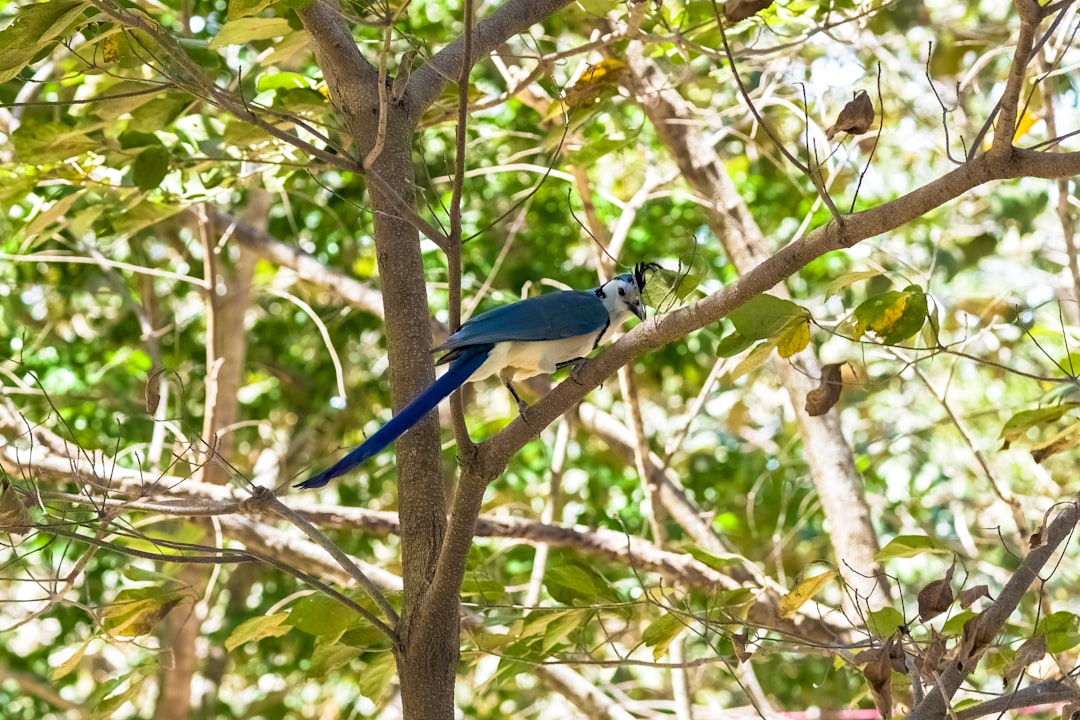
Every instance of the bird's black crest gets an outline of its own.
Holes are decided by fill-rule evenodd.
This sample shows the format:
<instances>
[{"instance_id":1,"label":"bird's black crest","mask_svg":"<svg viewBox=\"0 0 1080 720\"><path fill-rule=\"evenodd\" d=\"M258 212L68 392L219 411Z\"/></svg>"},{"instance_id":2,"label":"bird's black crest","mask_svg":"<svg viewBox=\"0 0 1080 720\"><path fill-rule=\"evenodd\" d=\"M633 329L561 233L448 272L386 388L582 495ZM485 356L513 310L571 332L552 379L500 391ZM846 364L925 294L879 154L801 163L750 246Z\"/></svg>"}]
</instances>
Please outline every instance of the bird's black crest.
<instances>
[{"instance_id":1,"label":"bird's black crest","mask_svg":"<svg viewBox=\"0 0 1080 720\"><path fill-rule=\"evenodd\" d=\"M644 290L647 279L646 272L655 271L662 269L658 263L651 262L645 263L637 263L634 268L633 275L634 281L640 293Z\"/></svg>"}]
</instances>

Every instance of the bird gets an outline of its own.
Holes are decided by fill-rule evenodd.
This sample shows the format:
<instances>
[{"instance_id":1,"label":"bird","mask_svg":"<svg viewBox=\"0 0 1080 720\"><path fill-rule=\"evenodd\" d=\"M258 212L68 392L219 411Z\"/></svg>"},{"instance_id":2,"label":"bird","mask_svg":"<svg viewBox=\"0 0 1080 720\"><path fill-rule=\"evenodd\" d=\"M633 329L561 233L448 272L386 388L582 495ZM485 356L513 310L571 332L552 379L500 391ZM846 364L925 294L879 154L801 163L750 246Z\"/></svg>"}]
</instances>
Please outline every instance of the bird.
<instances>
[{"instance_id":1,"label":"bird","mask_svg":"<svg viewBox=\"0 0 1080 720\"><path fill-rule=\"evenodd\" d=\"M631 273L621 274L591 290L571 290L551 292L495 308L470 319L432 352L446 352L435 364L449 364L448 370L377 431L333 465L294 486L303 489L318 488L347 473L387 447L421 420L445 398L464 384L498 376L514 398L522 414L529 408L513 385L513 381L556 372L559 368L572 367L575 372L591 352L604 343L633 315L645 321L646 313L642 297L648 272L660 269L656 263L638 263Z\"/></svg>"}]
</instances>

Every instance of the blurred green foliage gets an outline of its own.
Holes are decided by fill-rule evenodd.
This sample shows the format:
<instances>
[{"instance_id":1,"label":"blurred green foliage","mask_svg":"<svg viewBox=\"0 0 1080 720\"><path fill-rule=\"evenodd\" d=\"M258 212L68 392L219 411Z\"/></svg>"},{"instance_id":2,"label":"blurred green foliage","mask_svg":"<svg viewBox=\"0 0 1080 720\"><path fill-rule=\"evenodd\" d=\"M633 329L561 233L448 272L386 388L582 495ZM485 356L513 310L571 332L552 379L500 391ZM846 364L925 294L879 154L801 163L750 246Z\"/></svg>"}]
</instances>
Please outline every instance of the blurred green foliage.
<instances>
[{"instance_id":1,"label":"blurred green foliage","mask_svg":"<svg viewBox=\"0 0 1080 720\"><path fill-rule=\"evenodd\" d=\"M124 467L183 477L194 472L206 390L205 248L185 210L206 202L239 216L255 184L275 195L266 232L335 270L379 286L365 179L319 163L175 88L162 87L145 42L76 0L0 7L9 40L31 23L35 34L0 47L0 101L9 111L0 178L0 384L31 426L43 425L86 452L101 451ZM865 485L881 542L923 536L969 563L965 584L997 583L1017 552L997 532L1015 523L1001 486L1033 522L1072 490L1074 414L1019 414L1075 398L1075 352L1077 316L1056 209L1058 186L1033 180L983 187L890 235L814 260L787 284L794 301L812 316L811 341L820 358L857 365L838 409ZM64 537L35 532L3 549L0 668L33 675L97 717L145 717L153 711L155 674L167 657L150 635L163 615L206 602L207 683L198 717L322 717L333 706L341 717L376 717L392 698L393 663L384 635L330 597L297 595L303 584L274 568L224 564L204 598L174 584L175 564L125 556ZM598 218L611 229L650 176L668 177L636 212L619 261L658 261L671 271L690 256L701 287L676 304L690 304L736 276L699 200L677 177L674 164L641 109L613 84L583 105L545 115L600 55L572 51L632 6L577 2L511 43L506 57L531 70L538 53L564 53L522 98L490 103L470 115L462 213L466 304L491 281L476 311L557 285L584 288L596 284L595 249L573 168L583 168ZM971 142L997 97L1015 24L1000 3L779 3L728 30L746 87L789 151L820 164L839 207L865 208L890 200L952 169L960 137ZM551 548L537 612L524 606L537 547L522 539L478 538L461 593L472 626L464 633L459 708L467 718L551 718L559 702L533 671L543 660L613 659L672 641L671 607L687 614L686 657L714 657L694 673L695 704L735 708L751 701L730 673L737 659L731 616L745 599L668 587L633 567L566 548ZM649 442L734 553L789 589L808 565L833 561L828 534L809 475L789 400L768 367L735 378L731 362L706 384L734 329L727 320L633 362ZM280 458L280 483L302 476L359 442L391 414L384 339L380 319L262 259L241 331L248 343L232 482L242 489L264 450ZM809 181L784 161L747 111L724 59L711 2L664 0L643 13L649 53L698 112L742 197L774 250L832 218ZM352 152L290 3L192 2L139 5L174 35L205 73L254 103L297 115L327 135L329 149ZM554 522L650 538L649 500L633 465L573 422ZM763 632L750 632L761 690L776 709L873 707L858 669ZM413 142L418 208L430 222L448 226L454 167L456 88L424 121ZM537 520L549 501L555 427L525 447L488 491L484 512ZM1041 628L1055 653L1075 652L1077 605L1070 588L1080 567L1067 556L1045 592L1053 613L1042 619L1033 601L1012 621L1004 646ZM427 59L461 32L462 3L414 0L394 30L390 63L412 48ZM326 491L325 500L375 510L396 510L394 457L389 451ZM867 89L886 113L881 137L826 144L821 131L856 89ZM342 550L400 573L397 538L343 527L328 532ZM916 551L888 556L885 569L910 599L952 560ZM627 665L604 677L636 702L669 703L664 670ZM473 436L490 437L515 415L496 386L467 392ZM0 681L0 706L10 719L60 717L53 703ZM175 542L217 542L192 535L193 525L134 513L124 519L138 534ZM433 315L446 320L448 274L443 253L423 243ZM96 511L26 496L36 518L92 527ZM491 61L473 71L469 96L487 101L507 91L507 81ZM153 418L146 388L162 369L174 390L167 421ZM1076 125L1074 76L1057 76L1058 130ZM947 100L948 141L925 73L940 91L966 78L961 97ZM614 377L589 399L618 416L626 412ZM17 488L77 491L77 483L33 478L10 475ZM149 466L146 451L162 422L170 423L166 457ZM672 549L690 552L693 540L669 517L664 524ZM354 36L373 60L381 32L358 22ZM340 409L331 350L341 358L346 396ZM334 346L328 348L313 319L282 292L312 307ZM79 558L86 562L71 588L52 596ZM1017 141L1029 146L1047 139L1044 122ZM381 5L357 0L347 10L366 18ZM975 449L990 456L996 492L976 458ZM230 264L238 248L226 238L215 250ZM833 584L818 599L838 607L842 591ZM444 451L447 478L454 477L455 448ZM887 613L912 622L910 603ZM1053 451L1035 467L1030 450ZM1004 426L1013 448L998 453Z\"/></svg>"}]
</instances>

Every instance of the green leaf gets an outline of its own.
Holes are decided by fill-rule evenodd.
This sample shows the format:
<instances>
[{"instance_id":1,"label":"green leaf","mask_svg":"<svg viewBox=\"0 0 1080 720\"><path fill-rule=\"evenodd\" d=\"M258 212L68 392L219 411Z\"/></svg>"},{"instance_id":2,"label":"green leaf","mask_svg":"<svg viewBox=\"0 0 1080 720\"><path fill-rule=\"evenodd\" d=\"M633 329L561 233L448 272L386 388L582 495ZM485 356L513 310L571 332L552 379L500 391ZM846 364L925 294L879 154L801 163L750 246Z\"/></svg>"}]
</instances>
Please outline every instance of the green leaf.
<instances>
[{"instance_id":1,"label":"green leaf","mask_svg":"<svg viewBox=\"0 0 1080 720\"><path fill-rule=\"evenodd\" d=\"M857 338L869 331L876 333L884 343L889 345L896 344L917 334L926 321L927 311L926 295L919 286L912 285L901 291L891 291L867 299L857 307L853 314L855 322L855 334Z\"/></svg>"},{"instance_id":2,"label":"green leaf","mask_svg":"<svg viewBox=\"0 0 1080 720\"><path fill-rule=\"evenodd\" d=\"M26 227L24 233L27 238L33 239L68 213L75 202L85 194L86 189L80 189L61 198L34 217Z\"/></svg>"},{"instance_id":3,"label":"green leaf","mask_svg":"<svg viewBox=\"0 0 1080 720\"><path fill-rule=\"evenodd\" d=\"M186 598L179 590L163 590L158 587L143 587L120 590L114 601L102 609L102 628L112 635L124 637L137 637L150 634L165 615Z\"/></svg>"},{"instance_id":4,"label":"green leaf","mask_svg":"<svg viewBox=\"0 0 1080 720\"><path fill-rule=\"evenodd\" d=\"M309 88L283 88L275 91L274 106L284 109L297 114L308 113L324 113L329 107L327 98L317 91Z\"/></svg>"},{"instance_id":5,"label":"green leaf","mask_svg":"<svg viewBox=\"0 0 1080 720\"><path fill-rule=\"evenodd\" d=\"M709 622L722 623L736 621L741 622L745 619L757 595L757 591L749 588L737 588L730 590L726 590L714 593L710 600L708 618Z\"/></svg>"},{"instance_id":6,"label":"green leaf","mask_svg":"<svg viewBox=\"0 0 1080 720\"><path fill-rule=\"evenodd\" d=\"M460 591L461 596L475 596L490 604L499 604L508 598L505 584L481 573L473 572L464 578Z\"/></svg>"},{"instance_id":7,"label":"green leaf","mask_svg":"<svg viewBox=\"0 0 1080 720\"><path fill-rule=\"evenodd\" d=\"M44 50L52 46L58 38L68 35L78 23L87 4L81 0L55 0L48 2L25 5L17 10L13 22L0 33L0 82L6 82L16 77L22 69Z\"/></svg>"},{"instance_id":8,"label":"green leaf","mask_svg":"<svg viewBox=\"0 0 1080 720\"><path fill-rule=\"evenodd\" d=\"M246 17L226 22L210 42L210 48L215 50L230 45L237 45L257 40L267 40L283 36L291 32L288 20L284 18Z\"/></svg>"},{"instance_id":9,"label":"green leaf","mask_svg":"<svg viewBox=\"0 0 1080 720\"><path fill-rule=\"evenodd\" d=\"M748 338L755 340L770 338L793 321L809 318L810 314L806 309L790 301L766 294L762 294L755 297L730 313L729 318L739 333Z\"/></svg>"},{"instance_id":10,"label":"green leaf","mask_svg":"<svg viewBox=\"0 0 1080 720\"><path fill-rule=\"evenodd\" d=\"M145 192L156 188L168 173L171 155L168 150L161 146L151 146L139 153L132 165L132 180L139 189Z\"/></svg>"},{"instance_id":11,"label":"green leaf","mask_svg":"<svg viewBox=\"0 0 1080 720\"><path fill-rule=\"evenodd\" d=\"M636 147L639 141L635 135L626 135L617 137L605 136L594 139L567 153L566 158L567 165L578 165L584 167L593 167L599 160L607 155L632 147ZM648 299L648 287L646 287L646 304L655 307Z\"/></svg>"},{"instance_id":12,"label":"green leaf","mask_svg":"<svg viewBox=\"0 0 1080 720\"><path fill-rule=\"evenodd\" d=\"M350 663L361 655L362 650L358 648L341 643L338 636L318 636L315 647L311 655L309 672L310 676L324 676Z\"/></svg>"},{"instance_id":13,"label":"green leaf","mask_svg":"<svg viewBox=\"0 0 1080 720\"><path fill-rule=\"evenodd\" d=\"M593 609L571 609L557 612L545 628L541 652L546 655L559 645L572 633L579 628L588 625L594 614Z\"/></svg>"},{"instance_id":14,"label":"green leaf","mask_svg":"<svg viewBox=\"0 0 1080 720\"><path fill-rule=\"evenodd\" d=\"M156 97L149 102L141 105L132 112L130 125L137 127L146 132L153 132L164 129L172 123L192 101L191 98L178 93L169 93L163 96Z\"/></svg>"},{"instance_id":15,"label":"green leaf","mask_svg":"<svg viewBox=\"0 0 1080 720\"><path fill-rule=\"evenodd\" d=\"M952 554L949 550L938 545L934 540L927 536L915 535L899 535L893 539L874 556L878 562L884 562L893 559L914 557L925 553Z\"/></svg>"},{"instance_id":16,"label":"green leaf","mask_svg":"<svg viewBox=\"0 0 1080 720\"><path fill-rule=\"evenodd\" d=\"M162 146L161 140L152 132L144 132L132 130L128 130L120 134L117 138L122 149L126 150L136 148L140 148L152 146Z\"/></svg>"},{"instance_id":17,"label":"green leaf","mask_svg":"<svg viewBox=\"0 0 1080 720\"><path fill-rule=\"evenodd\" d=\"M359 673L358 688L361 694L375 702L379 702L391 686L391 681L396 671L396 662L392 652L387 651L378 654L366 664L365 668Z\"/></svg>"},{"instance_id":18,"label":"green leaf","mask_svg":"<svg viewBox=\"0 0 1080 720\"><path fill-rule=\"evenodd\" d=\"M513 636L516 641L530 642L537 638L541 638L546 635L547 627L559 618L563 610L556 608L541 608L530 611L526 617L516 622L509 635Z\"/></svg>"},{"instance_id":19,"label":"green leaf","mask_svg":"<svg viewBox=\"0 0 1080 720\"><path fill-rule=\"evenodd\" d=\"M689 254L680 258L678 270L661 269L650 272L643 296L643 300L647 306L657 308L658 311L663 312L680 303L697 290L708 275L709 269L703 258L697 254Z\"/></svg>"},{"instance_id":20,"label":"green leaf","mask_svg":"<svg viewBox=\"0 0 1080 720\"><path fill-rule=\"evenodd\" d=\"M270 90L303 88L310 89L311 85L310 81L302 74L291 72L278 72L273 74L266 74L260 75L256 83L257 91L262 92Z\"/></svg>"},{"instance_id":21,"label":"green leaf","mask_svg":"<svg viewBox=\"0 0 1080 720\"><path fill-rule=\"evenodd\" d=\"M18 127L12 134L12 141L18 161L30 164L45 164L70 158L100 148L101 142L88 137L83 130L71 127L59 122L51 122L41 123L28 120Z\"/></svg>"},{"instance_id":22,"label":"green leaf","mask_svg":"<svg viewBox=\"0 0 1080 720\"><path fill-rule=\"evenodd\" d=\"M774 342L762 342L756 347L732 369L730 376L732 380L759 369L765 362L771 354L775 346Z\"/></svg>"},{"instance_id":23,"label":"green leaf","mask_svg":"<svg viewBox=\"0 0 1080 720\"><path fill-rule=\"evenodd\" d=\"M905 618L899 611L892 607L886 607L869 613L867 617L867 629L874 635L879 638L885 639L890 637L896 633L897 628L905 624Z\"/></svg>"},{"instance_id":24,"label":"green leaf","mask_svg":"<svg viewBox=\"0 0 1080 720\"><path fill-rule=\"evenodd\" d=\"M289 613L278 613L271 615L265 615L249 619L236 627L225 641L225 648L230 651L249 641L256 641L268 637L280 637L291 631L292 627L283 623L289 617Z\"/></svg>"},{"instance_id":25,"label":"green leaf","mask_svg":"<svg viewBox=\"0 0 1080 720\"><path fill-rule=\"evenodd\" d=\"M1071 402L1058 405L1022 411L1015 414L1006 422L1000 434L1006 448L1015 442L1022 439L1031 428L1054 423L1071 410L1080 407L1080 403Z\"/></svg>"},{"instance_id":26,"label":"green leaf","mask_svg":"<svg viewBox=\"0 0 1080 720\"><path fill-rule=\"evenodd\" d=\"M651 623L642 634L642 640L646 647L652 648L654 660L659 660L667 651L671 643L683 632L689 628L686 620L670 613L665 613Z\"/></svg>"},{"instance_id":27,"label":"green leaf","mask_svg":"<svg viewBox=\"0 0 1080 720\"><path fill-rule=\"evenodd\" d=\"M144 83L129 81L123 81L102 89L101 96L125 95L132 93L126 97L112 97L92 105L90 111L97 118L107 121L113 121L126 114L131 113L140 107L152 102L156 94L144 92L151 87Z\"/></svg>"},{"instance_id":28,"label":"green leaf","mask_svg":"<svg viewBox=\"0 0 1080 720\"><path fill-rule=\"evenodd\" d=\"M346 606L334 598L320 594L313 594L302 598L293 605L288 614L287 624L311 635L339 637L345 631L357 625L362 618L355 610Z\"/></svg>"},{"instance_id":29,"label":"green leaf","mask_svg":"<svg viewBox=\"0 0 1080 720\"><path fill-rule=\"evenodd\" d=\"M545 586L552 597L557 601L566 605L572 605L578 602L591 603L600 601L609 602L616 602L620 599L608 582L596 572L578 565L566 564L549 569L545 576Z\"/></svg>"},{"instance_id":30,"label":"green leaf","mask_svg":"<svg viewBox=\"0 0 1080 720\"><path fill-rule=\"evenodd\" d=\"M174 577L165 573L145 568L135 565L129 565L124 567L122 573L125 578L134 582L143 582L154 583L160 586L171 583L178 584L178 580Z\"/></svg>"},{"instance_id":31,"label":"green leaf","mask_svg":"<svg viewBox=\"0 0 1080 720\"><path fill-rule=\"evenodd\" d=\"M60 679L71 673L78 665L85 653L91 641L87 640L78 648L65 660L53 669L49 677L54 681Z\"/></svg>"},{"instance_id":32,"label":"green leaf","mask_svg":"<svg viewBox=\"0 0 1080 720\"><path fill-rule=\"evenodd\" d=\"M960 636L963 631L963 626L970 620L979 614L972 610L967 610L951 617L942 627L942 634L948 636Z\"/></svg>"},{"instance_id":33,"label":"green leaf","mask_svg":"<svg viewBox=\"0 0 1080 720\"><path fill-rule=\"evenodd\" d=\"M263 129L240 120L231 119L226 126L223 135L224 142L228 145L243 148L253 148L279 141Z\"/></svg>"},{"instance_id":34,"label":"green leaf","mask_svg":"<svg viewBox=\"0 0 1080 720\"><path fill-rule=\"evenodd\" d=\"M137 696L147 678L145 672L134 672L120 680L126 681L127 685L122 691L106 696L93 706L94 712L100 717L113 717L119 708Z\"/></svg>"},{"instance_id":35,"label":"green leaf","mask_svg":"<svg viewBox=\"0 0 1080 720\"><path fill-rule=\"evenodd\" d=\"M227 15L227 20L231 21L245 17L258 14L278 0L229 0Z\"/></svg>"},{"instance_id":36,"label":"green leaf","mask_svg":"<svg viewBox=\"0 0 1080 720\"><path fill-rule=\"evenodd\" d=\"M1052 653L1061 653L1080 645L1080 617L1073 613L1065 611L1059 611L1048 614L1039 624L1038 632L1046 634L1047 650Z\"/></svg>"},{"instance_id":37,"label":"green leaf","mask_svg":"<svg viewBox=\"0 0 1080 720\"><path fill-rule=\"evenodd\" d=\"M825 288L825 294L826 298L830 297L836 294L840 291L860 281L881 275L881 272L877 270L865 270L847 273L837 277L827 284Z\"/></svg>"},{"instance_id":38,"label":"green leaf","mask_svg":"<svg viewBox=\"0 0 1080 720\"><path fill-rule=\"evenodd\" d=\"M704 550L697 546L693 545L683 550L700 562L715 570L723 571L744 563L746 559L736 554L732 554L716 555Z\"/></svg>"},{"instance_id":39,"label":"green leaf","mask_svg":"<svg viewBox=\"0 0 1080 720\"><path fill-rule=\"evenodd\" d=\"M745 337L735 330L733 332L721 339L717 345L715 352L718 357L732 357L740 353L753 345L755 341L751 338Z\"/></svg>"}]
</instances>

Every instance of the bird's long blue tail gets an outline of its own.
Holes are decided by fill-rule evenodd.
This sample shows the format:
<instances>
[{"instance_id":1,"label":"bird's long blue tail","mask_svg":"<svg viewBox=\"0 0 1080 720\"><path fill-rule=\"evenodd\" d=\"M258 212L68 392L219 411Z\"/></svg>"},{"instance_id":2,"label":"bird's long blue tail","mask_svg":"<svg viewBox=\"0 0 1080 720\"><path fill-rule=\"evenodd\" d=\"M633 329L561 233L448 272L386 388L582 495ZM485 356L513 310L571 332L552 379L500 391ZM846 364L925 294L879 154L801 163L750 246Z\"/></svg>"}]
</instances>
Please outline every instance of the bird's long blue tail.
<instances>
[{"instance_id":1,"label":"bird's long blue tail","mask_svg":"<svg viewBox=\"0 0 1080 720\"><path fill-rule=\"evenodd\" d=\"M384 449L418 422L455 390L465 383L487 358L494 345L486 344L464 348L450 365L448 371L439 378L382 427L331 467L294 486L303 489L323 487L331 480L350 471Z\"/></svg>"}]
</instances>

